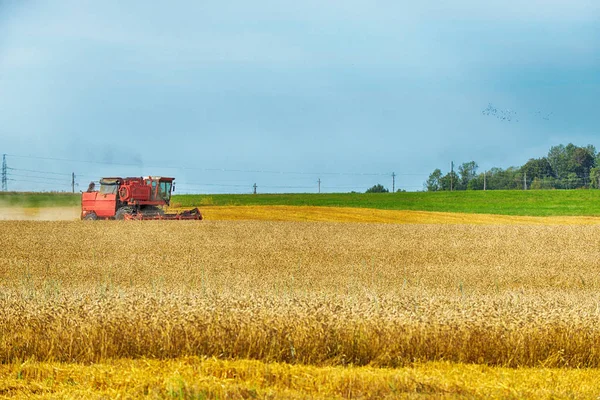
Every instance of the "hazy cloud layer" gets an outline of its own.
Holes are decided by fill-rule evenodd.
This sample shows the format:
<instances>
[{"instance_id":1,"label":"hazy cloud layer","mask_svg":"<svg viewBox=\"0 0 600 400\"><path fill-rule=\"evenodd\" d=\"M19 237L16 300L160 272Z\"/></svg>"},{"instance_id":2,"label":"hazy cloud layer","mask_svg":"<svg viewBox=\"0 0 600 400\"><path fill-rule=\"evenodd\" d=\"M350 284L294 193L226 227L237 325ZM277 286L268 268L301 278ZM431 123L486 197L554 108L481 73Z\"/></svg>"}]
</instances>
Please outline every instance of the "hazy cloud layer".
<instances>
[{"instance_id":1,"label":"hazy cloud layer","mask_svg":"<svg viewBox=\"0 0 600 400\"><path fill-rule=\"evenodd\" d=\"M447 170L450 161L476 160L482 169L522 164L530 157L543 155L551 145L570 142L599 146L597 101L600 94L600 3L593 1L459 1L446 4L378 1L286 2L272 1L201 4L190 1L161 6L146 2L21 2L0 0L0 117L2 153L127 164L131 167L18 158L10 159L15 167L61 172L75 170L82 176L161 173L176 175L183 182L228 184L232 186L188 186L189 190L222 192L250 190L245 186L256 181L277 191L288 191L275 186L315 187L317 175L217 172L212 170L332 172L398 174L397 186L416 190L436 166ZM390 186L388 176L324 175L331 186L364 188L378 180ZM510 110L519 116L508 122L481 113L491 102L497 108ZM11 182L14 188L46 188L32 184ZM157 170L161 166L192 166L198 170L169 169Z\"/></svg>"}]
</instances>

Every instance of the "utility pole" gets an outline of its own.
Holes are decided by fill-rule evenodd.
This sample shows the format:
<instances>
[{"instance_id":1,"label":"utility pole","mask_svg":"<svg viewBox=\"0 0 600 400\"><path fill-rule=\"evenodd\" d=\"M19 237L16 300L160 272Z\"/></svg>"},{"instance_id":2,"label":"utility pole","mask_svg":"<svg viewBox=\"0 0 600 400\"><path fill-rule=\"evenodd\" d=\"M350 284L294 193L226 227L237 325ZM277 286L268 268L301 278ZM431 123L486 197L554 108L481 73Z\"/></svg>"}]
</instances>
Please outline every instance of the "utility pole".
<instances>
[{"instance_id":1,"label":"utility pole","mask_svg":"<svg viewBox=\"0 0 600 400\"><path fill-rule=\"evenodd\" d=\"M257 185L258 184L254 183L253 188L253 194L257 194Z\"/></svg>"},{"instance_id":2,"label":"utility pole","mask_svg":"<svg viewBox=\"0 0 600 400\"><path fill-rule=\"evenodd\" d=\"M487 171L484 171L484 185L483 189L485 192L486 188L486 177Z\"/></svg>"},{"instance_id":3,"label":"utility pole","mask_svg":"<svg viewBox=\"0 0 600 400\"><path fill-rule=\"evenodd\" d=\"M393 182L392 189L392 193L395 193L395 177L396 175L394 171L392 174Z\"/></svg>"},{"instance_id":4,"label":"utility pole","mask_svg":"<svg viewBox=\"0 0 600 400\"><path fill-rule=\"evenodd\" d=\"M453 191L453 174L454 176L453 170L454 164L452 160L451 162L451 172L450 176L451 178L450 187L450 191Z\"/></svg>"},{"instance_id":5,"label":"utility pole","mask_svg":"<svg viewBox=\"0 0 600 400\"><path fill-rule=\"evenodd\" d=\"M2 191L7 191L7 179L8 181L7 175L7 171L6 154L3 154L2 171L2 176L1 180L2 186Z\"/></svg>"},{"instance_id":6,"label":"utility pole","mask_svg":"<svg viewBox=\"0 0 600 400\"><path fill-rule=\"evenodd\" d=\"M71 181L72 189L72 193L75 193L75 175L73 171L72 173L72 183Z\"/></svg>"},{"instance_id":7,"label":"utility pole","mask_svg":"<svg viewBox=\"0 0 600 400\"><path fill-rule=\"evenodd\" d=\"M523 182L524 186L524 190L527 190L526 172L524 174Z\"/></svg>"},{"instance_id":8,"label":"utility pole","mask_svg":"<svg viewBox=\"0 0 600 400\"><path fill-rule=\"evenodd\" d=\"M319 177L318 182L318 192L320 195L321 191L321 181Z\"/></svg>"}]
</instances>

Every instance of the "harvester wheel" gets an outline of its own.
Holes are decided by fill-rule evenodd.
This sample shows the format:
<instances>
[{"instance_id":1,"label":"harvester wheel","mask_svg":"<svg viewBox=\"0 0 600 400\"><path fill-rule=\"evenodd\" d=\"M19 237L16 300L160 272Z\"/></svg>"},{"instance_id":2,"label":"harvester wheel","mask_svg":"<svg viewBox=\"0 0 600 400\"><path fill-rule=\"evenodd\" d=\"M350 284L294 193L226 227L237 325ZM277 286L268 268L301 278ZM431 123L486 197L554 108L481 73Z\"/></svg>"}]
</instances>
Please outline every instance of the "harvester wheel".
<instances>
[{"instance_id":1,"label":"harvester wheel","mask_svg":"<svg viewBox=\"0 0 600 400\"><path fill-rule=\"evenodd\" d=\"M83 220L97 220L97 216L96 213L92 212L90 212L84 216Z\"/></svg>"},{"instance_id":2,"label":"harvester wheel","mask_svg":"<svg viewBox=\"0 0 600 400\"><path fill-rule=\"evenodd\" d=\"M133 208L129 207L120 207L116 212L114 218L116 220L123 220L125 219L125 215L132 215L134 212Z\"/></svg>"}]
</instances>

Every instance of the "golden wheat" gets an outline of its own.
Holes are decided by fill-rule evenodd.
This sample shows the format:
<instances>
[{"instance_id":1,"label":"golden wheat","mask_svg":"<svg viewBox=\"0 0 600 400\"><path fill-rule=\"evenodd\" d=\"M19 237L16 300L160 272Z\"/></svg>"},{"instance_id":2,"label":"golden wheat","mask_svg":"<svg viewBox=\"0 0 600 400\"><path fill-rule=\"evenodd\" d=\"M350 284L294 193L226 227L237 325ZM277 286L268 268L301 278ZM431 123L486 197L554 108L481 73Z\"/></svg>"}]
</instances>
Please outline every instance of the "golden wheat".
<instances>
[{"instance_id":1,"label":"golden wheat","mask_svg":"<svg viewBox=\"0 0 600 400\"><path fill-rule=\"evenodd\" d=\"M398 366L434 360L509 366L600 367L600 245L600 231L592 226L538 226L402 225L238 221L58 222L0 222L0 364L33 358L44 361L93 362L115 358L168 358L193 356L290 362L300 364Z\"/></svg>"},{"instance_id":2,"label":"golden wheat","mask_svg":"<svg viewBox=\"0 0 600 400\"><path fill-rule=\"evenodd\" d=\"M178 359L159 360L153 359L119 359L88 365L29 361L0 365L0 398L6 397L64 399L101 398L150 398L213 399L234 398L337 399L352 398L367 399L418 398L521 399L597 399L600 371L593 369L504 368L437 362L418 364L405 368L390 369L366 367L321 367L243 360L234 361L185 357Z\"/></svg>"}]
</instances>

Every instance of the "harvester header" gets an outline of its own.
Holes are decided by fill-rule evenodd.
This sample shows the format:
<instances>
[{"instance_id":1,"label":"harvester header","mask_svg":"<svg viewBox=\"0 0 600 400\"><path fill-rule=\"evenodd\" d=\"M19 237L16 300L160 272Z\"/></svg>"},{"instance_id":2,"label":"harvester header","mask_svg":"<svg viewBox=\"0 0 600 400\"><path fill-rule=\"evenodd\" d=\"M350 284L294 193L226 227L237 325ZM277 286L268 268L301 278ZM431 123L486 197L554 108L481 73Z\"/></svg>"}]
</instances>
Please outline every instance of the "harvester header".
<instances>
[{"instance_id":1,"label":"harvester header","mask_svg":"<svg viewBox=\"0 0 600 400\"><path fill-rule=\"evenodd\" d=\"M132 219L141 220L155 219L162 220L201 220L202 216L198 208L175 214L166 214L162 208L170 205L171 194L174 189L174 177L148 176L146 177L110 177L100 178L100 189L95 191L95 185L91 182L87 191L82 193L82 204L81 218L86 220L107 219L128 220Z\"/></svg>"}]
</instances>

